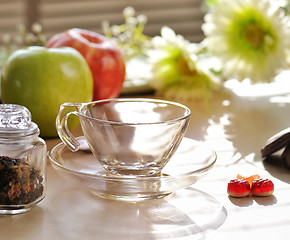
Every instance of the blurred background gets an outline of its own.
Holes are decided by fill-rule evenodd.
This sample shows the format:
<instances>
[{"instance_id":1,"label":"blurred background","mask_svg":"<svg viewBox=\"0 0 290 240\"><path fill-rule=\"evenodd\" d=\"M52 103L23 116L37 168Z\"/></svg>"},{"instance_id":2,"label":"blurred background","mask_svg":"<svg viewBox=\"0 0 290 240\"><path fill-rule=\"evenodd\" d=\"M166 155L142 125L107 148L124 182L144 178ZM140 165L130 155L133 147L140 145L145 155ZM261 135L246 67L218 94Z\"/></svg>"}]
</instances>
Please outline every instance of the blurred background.
<instances>
[{"instance_id":1,"label":"blurred background","mask_svg":"<svg viewBox=\"0 0 290 240\"><path fill-rule=\"evenodd\" d=\"M127 6L131 6L136 10L136 14L143 14L148 17L148 21L144 33L150 36L160 35L161 26L167 25L192 42L200 42L204 37L201 29L201 25L203 21L204 9L203 0L147 0L145 1L139 0L43 0L0 0L0 25L1 47L4 45L3 37L8 34L13 37L17 32L17 25L24 24L27 29L31 29L33 23L40 23L42 27L42 31L48 39L55 34L74 27L82 28L102 33L101 22L107 20L112 24L121 24L124 20L122 14L123 9Z\"/></svg>"}]
</instances>

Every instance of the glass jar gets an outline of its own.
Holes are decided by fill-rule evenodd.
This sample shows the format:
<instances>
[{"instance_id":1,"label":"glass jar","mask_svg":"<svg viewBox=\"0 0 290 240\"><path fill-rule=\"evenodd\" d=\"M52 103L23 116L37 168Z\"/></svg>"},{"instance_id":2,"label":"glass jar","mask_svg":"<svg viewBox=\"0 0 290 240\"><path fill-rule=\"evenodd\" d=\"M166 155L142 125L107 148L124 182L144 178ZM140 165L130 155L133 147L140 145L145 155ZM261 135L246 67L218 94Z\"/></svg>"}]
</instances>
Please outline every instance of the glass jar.
<instances>
[{"instance_id":1,"label":"glass jar","mask_svg":"<svg viewBox=\"0 0 290 240\"><path fill-rule=\"evenodd\" d=\"M16 214L25 212L29 210L45 197L46 187L46 145L43 139L39 138L39 129L37 125L31 121L31 114L26 107L14 104L0 104L0 214Z\"/></svg>"}]
</instances>

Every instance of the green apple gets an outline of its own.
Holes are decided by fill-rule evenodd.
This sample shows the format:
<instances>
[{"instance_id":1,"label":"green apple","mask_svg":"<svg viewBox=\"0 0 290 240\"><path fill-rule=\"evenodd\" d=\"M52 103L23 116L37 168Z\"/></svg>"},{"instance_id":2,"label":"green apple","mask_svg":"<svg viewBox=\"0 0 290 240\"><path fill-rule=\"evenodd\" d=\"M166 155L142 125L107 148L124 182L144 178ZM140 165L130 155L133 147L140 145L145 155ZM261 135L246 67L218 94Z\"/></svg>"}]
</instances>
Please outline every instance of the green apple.
<instances>
[{"instance_id":1,"label":"green apple","mask_svg":"<svg viewBox=\"0 0 290 240\"><path fill-rule=\"evenodd\" d=\"M41 136L46 137L57 137L55 121L61 104L65 102L87 102L92 101L93 93L93 78L89 67L82 55L76 50L70 47L58 48L49 48L32 46L27 48L17 50L12 53L5 64L2 74L1 85L2 101L5 103L16 103L27 107L31 112L33 121L39 126Z\"/></svg>"}]
</instances>

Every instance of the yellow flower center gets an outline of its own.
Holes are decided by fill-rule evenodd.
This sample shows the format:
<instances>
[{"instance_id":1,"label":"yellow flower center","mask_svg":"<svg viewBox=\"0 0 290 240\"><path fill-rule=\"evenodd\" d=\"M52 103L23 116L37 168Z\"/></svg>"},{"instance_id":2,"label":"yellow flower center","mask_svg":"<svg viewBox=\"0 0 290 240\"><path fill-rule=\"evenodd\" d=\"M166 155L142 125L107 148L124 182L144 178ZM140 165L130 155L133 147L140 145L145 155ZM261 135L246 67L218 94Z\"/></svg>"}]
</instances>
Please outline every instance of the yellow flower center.
<instances>
[{"instance_id":1,"label":"yellow flower center","mask_svg":"<svg viewBox=\"0 0 290 240\"><path fill-rule=\"evenodd\" d=\"M189 68L187 61L183 58L185 57L181 57L179 58L177 63L178 67L179 70L182 75L192 75L196 73L196 69L190 69L190 66Z\"/></svg>"},{"instance_id":2,"label":"yellow flower center","mask_svg":"<svg viewBox=\"0 0 290 240\"><path fill-rule=\"evenodd\" d=\"M243 32L243 36L245 40L250 46L254 47L258 47L262 45L264 40L265 34L265 33L261 27L255 23L251 23L245 27Z\"/></svg>"}]
</instances>

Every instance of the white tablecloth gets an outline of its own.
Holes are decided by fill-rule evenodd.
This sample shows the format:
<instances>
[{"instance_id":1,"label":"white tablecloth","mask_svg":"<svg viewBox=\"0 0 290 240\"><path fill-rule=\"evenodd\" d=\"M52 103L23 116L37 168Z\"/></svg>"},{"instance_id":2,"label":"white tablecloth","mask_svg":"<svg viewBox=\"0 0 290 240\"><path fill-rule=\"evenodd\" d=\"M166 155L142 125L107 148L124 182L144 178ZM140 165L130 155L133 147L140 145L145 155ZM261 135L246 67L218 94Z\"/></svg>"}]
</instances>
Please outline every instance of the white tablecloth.
<instances>
[{"instance_id":1,"label":"white tablecloth","mask_svg":"<svg viewBox=\"0 0 290 240\"><path fill-rule=\"evenodd\" d=\"M290 85L288 76L278 79L276 83L258 86L247 86L230 80L226 85L227 89L222 90L215 94L209 103L209 107L205 109L202 103L190 102L182 102L191 108L192 114L190 125L185 136L209 144L217 153L218 158L215 165L207 175L189 188L178 191L171 196L164 199L137 203L129 203L102 199L93 195L86 190L74 185L63 178L48 164L48 189L46 198L29 212L20 215L0 217L0 233L1 239L55 239L101 239L125 239L151 240L158 239L274 239L289 239L290 213L290 171L286 169L280 161L264 161L260 155L260 149L268 138L277 132L288 127L290 122ZM230 198L227 193L227 183L230 179L235 178L238 173L245 175L258 174L264 178L269 178L275 183L275 190L273 196L263 197ZM53 147L59 140L47 140L48 148Z\"/></svg>"}]
</instances>

